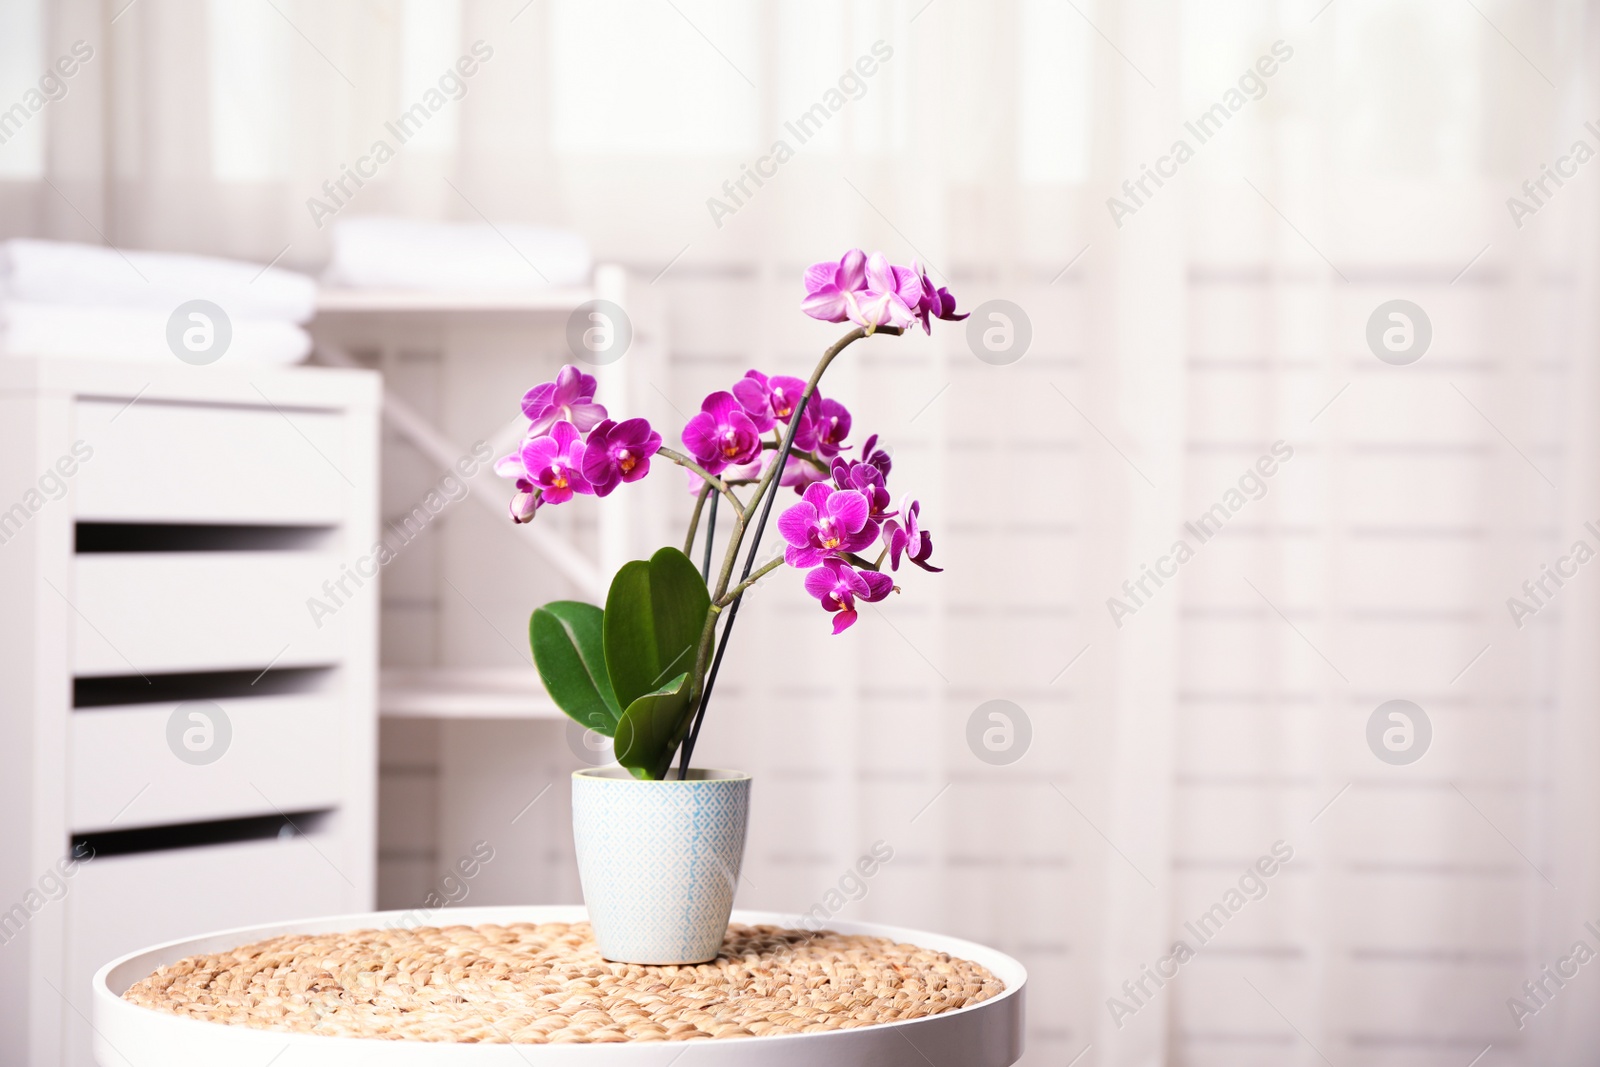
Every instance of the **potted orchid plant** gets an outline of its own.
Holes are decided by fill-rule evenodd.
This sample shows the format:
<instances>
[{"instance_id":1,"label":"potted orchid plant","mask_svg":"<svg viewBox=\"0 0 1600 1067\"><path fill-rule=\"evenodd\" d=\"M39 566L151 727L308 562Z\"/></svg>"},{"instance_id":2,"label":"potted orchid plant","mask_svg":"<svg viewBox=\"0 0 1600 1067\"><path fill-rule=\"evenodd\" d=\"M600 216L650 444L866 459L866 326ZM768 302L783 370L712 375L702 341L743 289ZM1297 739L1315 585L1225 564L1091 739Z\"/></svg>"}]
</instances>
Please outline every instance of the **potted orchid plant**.
<instances>
[{"instance_id":1,"label":"potted orchid plant","mask_svg":"<svg viewBox=\"0 0 1600 1067\"><path fill-rule=\"evenodd\" d=\"M669 546L618 569L603 607L575 601L553 601L532 612L530 638L536 667L551 698L575 721L612 739L618 766L574 774L574 830L581 878L600 950L609 959L640 963L690 963L713 958L722 942L743 850L750 781L741 773L691 768L692 756L744 593L782 567L804 571L803 586L831 616L835 636L855 623L860 604L879 602L898 590L894 576L904 566L934 572L931 535L920 525L920 503L908 497L896 508L887 485L892 463L873 435L851 456L852 415L842 403L817 391L828 366L851 344L874 334L898 335L918 322L930 334L932 319L961 320L949 291L935 285L918 264L893 266L881 253L851 252L807 269L802 310L816 319L855 325L824 352L807 380L752 370L728 389L711 393L681 430L679 452L641 417L615 421L595 399L596 380L571 364L524 395L521 408L531 424L518 449L498 462L496 471L517 483L509 511L517 524L584 494L602 497L649 474L653 460L667 460L689 471L696 492L683 547ZM784 487L800 496L776 518L785 551L758 566L755 559L775 502ZM721 564L712 567L718 509L732 516Z\"/></svg>"}]
</instances>

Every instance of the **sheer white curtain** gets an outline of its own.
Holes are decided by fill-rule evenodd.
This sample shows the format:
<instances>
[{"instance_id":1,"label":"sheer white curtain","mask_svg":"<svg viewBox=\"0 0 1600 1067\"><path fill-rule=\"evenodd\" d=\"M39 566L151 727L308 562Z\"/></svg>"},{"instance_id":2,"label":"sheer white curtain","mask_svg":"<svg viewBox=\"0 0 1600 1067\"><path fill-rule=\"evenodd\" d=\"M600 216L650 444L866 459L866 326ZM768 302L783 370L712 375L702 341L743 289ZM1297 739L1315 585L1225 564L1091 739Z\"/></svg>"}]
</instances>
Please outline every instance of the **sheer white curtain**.
<instances>
[{"instance_id":1,"label":"sheer white curtain","mask_svg":"<svg viewBox=\"0 0 1600 1067\"><path fill-rule=\"evenodd\" d=\"M9 231L320 265L328 242L309 210L479 40L494 53L372 179L340 196L342 212L571 224L671 303L674 375L664 403L687 410L752 366L799 372L832 335L794 312L800 268L854 244L923 258L968 307L1001 298L1025 309L1034 337L1022 361L999 367L975 359L962 326L864 345L831 374L829 392L855 402L857 439L878 430L895 445L895 482L920 494L945 574L910 576L904 593L837 640L795 587L761 593L742 616L703 758L753 769L762 783L742 904L799 912L826 901L854 860L882 840L895 856L839 914L948 929L999 944L1031 967L1030 1064L1468 1064L1590 1062L1600 985L1593 965L1532 998L1522 989L1600 927L1595 646L1600 569L1582 565L1519 630L1505 604L1600 523L1596 460L1597 163L1567 164L1560 185L1542 175L1581 140L1600 150L1595 9L1583 3L1266 2L597 3L533 0L337 4L63 0L42 6L40 66L85 38L97 54L21 140L0 147L0 217ZM968 717L994 698L1023 707L1033 736L1022 760L994 767L968 749ZM1383 763L1366 741L1375 708L1412 700L1432 723L1428 754L1409 766ZM1424 309L1433 340L1412 365L1383 363L1367 344L1368 318L1396 298ZM1181 938L1196 952L1162 987L1146 976ZM1279 842L1294 855L1259 882L1240 879ZM803 142L787 127L821 102L829 114ZM1184 528L1224 504L1214 538ZM1271 475L1240 481L1282 441ZM1505 201L1538 207L1517 225ZM1188 927L1210 912L1204 944Z\"/></svg>"}]
</instances>

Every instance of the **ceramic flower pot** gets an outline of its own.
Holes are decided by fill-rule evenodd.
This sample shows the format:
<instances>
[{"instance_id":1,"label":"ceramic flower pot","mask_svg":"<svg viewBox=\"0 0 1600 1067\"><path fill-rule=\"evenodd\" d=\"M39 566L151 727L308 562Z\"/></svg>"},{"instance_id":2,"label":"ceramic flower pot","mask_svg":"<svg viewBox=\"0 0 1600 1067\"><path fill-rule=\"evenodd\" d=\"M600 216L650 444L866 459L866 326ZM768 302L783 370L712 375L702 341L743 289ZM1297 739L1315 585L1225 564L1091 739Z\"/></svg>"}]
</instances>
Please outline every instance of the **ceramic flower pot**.
<instances>
[{"instance_id":1,"label":"ceramic flower pot","mask_svg":"<svg viewBox=\"0 0 1600 1067\"><path fill-rule=\"evenodd\" d=\"M627 770L616 766L575 771L573 775L573 830L582 890L600 953L611 961L644 964L693 964L715 959L722 945L740 872L746 836L751 779L740 772L691 769L688 781L677 780L675 768L667 781L635 780Z\"/></svg>"}]
</instances>

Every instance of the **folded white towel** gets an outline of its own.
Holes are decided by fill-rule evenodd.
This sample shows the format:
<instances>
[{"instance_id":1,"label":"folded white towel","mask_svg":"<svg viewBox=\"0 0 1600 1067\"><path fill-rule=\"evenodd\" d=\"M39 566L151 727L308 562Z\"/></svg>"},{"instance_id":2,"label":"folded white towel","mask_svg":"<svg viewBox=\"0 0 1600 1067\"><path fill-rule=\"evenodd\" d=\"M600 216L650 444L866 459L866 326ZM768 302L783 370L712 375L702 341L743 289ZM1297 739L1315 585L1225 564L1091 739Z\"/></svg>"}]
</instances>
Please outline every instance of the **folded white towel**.
<instances>
[{"instance_id":1,"label":"folded white towel","mask_svg":"<svg viewBox=\"0 0 1600 1067\"><path fill-rule=\"evenodd\" d=\"M514 224L501 225L434 223L388 218L370 217L340 221L334 225L332 259L322 281L336 287L424 290L514 290L587 284L593 263L585 239L570 231Z\"/></svg>"},{"instance_id":2,"label":"folded white towel","mask_svg":"<svg viewBox=\"0 0 1600 1067\"><path fill-rule=\"evenodd\" d=\"M148 310L0 301L0 354L19 356L74 356L176 363L179 359L167 342L170 312ZM303 329L286 321L270 319L230 318L231 339L216 363L225 364L285 365L301 362L310 353L311 339Z\"/></svg>"},{"instance_id":3,"label":"folded white towel","mask_svg":"<svg viewBox=\"0 0 1600 1067\"><path fill-rule=\"evenodd\" d=\"M280 319L290 322L305 322L315 313L316 285L312 278L285 270L239 261L179 254L126 251L92 245L15 238L0 244L0 298L35 303L141 308L168 313L184 302L201 298L214 302L235 319Z\"/></svg>"}]
</instances>

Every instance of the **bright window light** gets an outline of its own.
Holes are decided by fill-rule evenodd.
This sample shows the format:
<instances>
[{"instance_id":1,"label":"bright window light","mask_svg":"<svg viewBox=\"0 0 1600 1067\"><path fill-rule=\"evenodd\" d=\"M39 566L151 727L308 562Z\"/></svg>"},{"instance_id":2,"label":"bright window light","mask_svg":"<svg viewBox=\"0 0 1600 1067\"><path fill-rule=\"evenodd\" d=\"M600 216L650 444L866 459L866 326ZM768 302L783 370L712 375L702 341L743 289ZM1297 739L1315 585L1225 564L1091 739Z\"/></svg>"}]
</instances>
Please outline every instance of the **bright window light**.
<instances>
[{"instance_id":1,"label":"bright window light","mask_svg":"<svg viewBox=\"0 0 1600 1067\"><path fill-rule=\"evenodd\" d=\"M779 48L776 92L779 116L792 121L816 104L822 93L832 86L850 60L843 48L844 9L841 0L786 0L775 8ZM809 150L835 151L841 144L841 123L833 121L820 126L805 144Z\"/></svg>"},{"instance_id":2,"label":"bright window light","mask_svg":"<svg viewBox=\"0 0 1600 1067\"><path fill-rule=\"evenodd\" d=\"M461 54L461 14L459 0L406 0L404 7L401 101L400 109L411 108L431 90L438 90L441 76L456 63ZM437 112L406 142L407 148L446 153L454 151L457 143L459 106L445 106Z\"/></svg>"},{"instance_id":3,"label":"bright window light","mask_svg":"<svg viewBox=\"0 0 1600 1067\"><path fill-rule=\"evenodd\" d=\"M1019 56L1018 173L1023 182L1044 183L1055 182L1080 183L1088 178L1090 64L1089 28L1083 15L1093 18L1093 4L1084 2L1075 7L1055 0L1023 0L1020 10L1018 52Z\"/></svg>"},{"instance_id":4,"label":"bright window light","mask_svg":"<svg viewBox=\"0 0 1600 1067\"><path fill-rule=\"evenodd\" d=\"M210 54L212 171L215 178L222 181L254 182L286 178L288 171L288 141L290 28L268 3L240 3L235 0L208 0Z\"/></svg>"},{"instance_id":5,"label":"bright window light","mask_svg":"<svg viewBox=\"0 0 1600 1067\"><path fill-rule=\"evenodd\" d=\"M44 134L48 105L35 114L24 99L31 89L37 93L45 62L42 33L42 0L7 0L0 4L0 179L36 180L43 174Z\"/></svg>"},{"instance_id":6,"label":"bright window light","mask_svg":"<svg viewBox=\"0 0 1600 1067\"><path fill-rule=\"evenodd\" d=\"M761 74L758 64L758 5L734 0L679 0L641 5L620 0L555 0L551 7L553 112L552 145L557 152L698 154L749 151L757 145Z\"/></svg>"}]
</instances>

